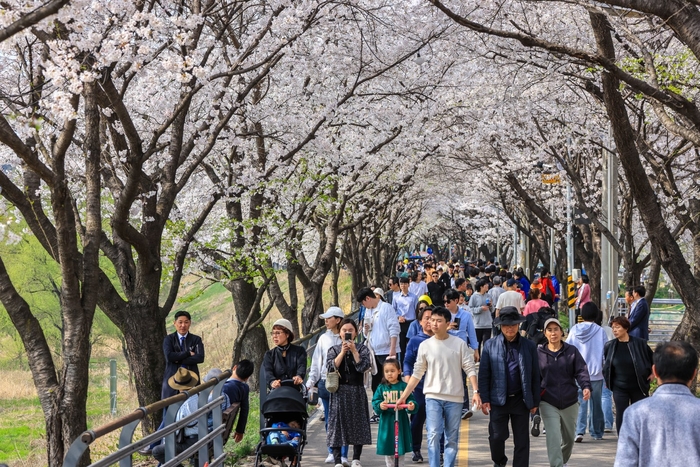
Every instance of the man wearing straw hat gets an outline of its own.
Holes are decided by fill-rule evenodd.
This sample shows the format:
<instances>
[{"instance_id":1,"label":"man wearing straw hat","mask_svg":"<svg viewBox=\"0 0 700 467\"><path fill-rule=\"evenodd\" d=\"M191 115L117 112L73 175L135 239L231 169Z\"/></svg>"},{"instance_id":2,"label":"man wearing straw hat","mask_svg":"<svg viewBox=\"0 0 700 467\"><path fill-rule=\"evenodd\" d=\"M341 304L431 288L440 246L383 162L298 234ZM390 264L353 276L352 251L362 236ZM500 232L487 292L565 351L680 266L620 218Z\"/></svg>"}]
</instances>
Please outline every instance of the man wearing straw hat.
<instances>
[{"instance_id":1,"label":"man wearing straw hat","mask_svg":"<svg viewBox=\"0 0 700 467\"><path fill-rule=\"evenodd\" d=\"M168 379L168 386L176 392L188 390L196 386L199 382L199 378L194 372L181 367L177 369L175 374ZM179 442L176 434L175 454L177 455L192 446L198 439L198 429L197 424L198 420L194 420L184 427L184 435ZM187 399L182 405L178 411L175 420L177 422L188 416L198 409L198 402L199 394L194 394ZM165 462L165 444L160 444L153 448L152 455L161 464ZM220 369L213 369L204 377L204 382L217 377L222 373Z\"/></svg>"}]
</instances>

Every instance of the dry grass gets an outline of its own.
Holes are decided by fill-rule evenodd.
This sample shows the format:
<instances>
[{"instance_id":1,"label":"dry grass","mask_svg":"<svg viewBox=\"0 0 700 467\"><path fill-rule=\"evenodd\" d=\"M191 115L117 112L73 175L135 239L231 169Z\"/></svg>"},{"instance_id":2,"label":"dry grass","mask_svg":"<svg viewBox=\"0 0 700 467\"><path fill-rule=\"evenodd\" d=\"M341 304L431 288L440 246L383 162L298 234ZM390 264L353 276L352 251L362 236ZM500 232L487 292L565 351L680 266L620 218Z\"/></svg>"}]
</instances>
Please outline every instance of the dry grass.
<instances>
[{"instance_id":1,"label":"dry grass","mask_svg":"<svg viewBox=\"0 0 700 467\"><path fill-rule=\"evenodd\" d=\"M2 376L0 379L0 400L24 399L38 397L34 384L31 372L22 370L7 370L2 372Z\"/></svg>"}]
</instances>

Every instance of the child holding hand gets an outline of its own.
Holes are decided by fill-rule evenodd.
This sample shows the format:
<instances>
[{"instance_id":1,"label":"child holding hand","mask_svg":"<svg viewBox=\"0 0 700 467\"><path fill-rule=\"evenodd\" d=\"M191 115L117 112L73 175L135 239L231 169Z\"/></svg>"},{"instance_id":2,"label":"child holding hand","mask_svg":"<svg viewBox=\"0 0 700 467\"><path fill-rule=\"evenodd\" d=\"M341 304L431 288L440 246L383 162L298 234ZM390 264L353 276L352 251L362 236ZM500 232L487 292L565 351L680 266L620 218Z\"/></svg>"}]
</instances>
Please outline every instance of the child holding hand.
<instances>
[{"instance_id":1,"label":"child holding hand","mask_svg":"<svg viewBox=\"0 0 700 467\"><path fill-rule=\"evenodd\" d=\"M374 394L372 402L375 413L380 415L377 438L377 454L385 456L386 467L394 467L394 454L395 450L394 437L395 409L387 406L389 404L395 404L408 384L401 380L401 368L398 360L387 358L383 366L383 379ZM403 457L405 453L412 451L412 439L409 418L406 410L402 409L399 412L399 465L403 467ZM407 400L408 412L413 413L417 411L417 404L412 393Z\"/></svg>"}]
</instances>

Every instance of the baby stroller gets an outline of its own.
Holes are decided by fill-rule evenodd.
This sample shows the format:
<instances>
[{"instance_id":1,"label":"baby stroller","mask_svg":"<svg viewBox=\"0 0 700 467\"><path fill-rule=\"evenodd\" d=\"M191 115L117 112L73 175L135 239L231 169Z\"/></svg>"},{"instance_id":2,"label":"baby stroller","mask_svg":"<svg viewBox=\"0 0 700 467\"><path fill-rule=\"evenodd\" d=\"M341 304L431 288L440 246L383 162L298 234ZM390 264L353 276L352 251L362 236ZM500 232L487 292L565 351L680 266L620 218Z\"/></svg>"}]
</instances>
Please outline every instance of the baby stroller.
<instances>
[{"instance_id":1,"label":"baby stroller","mask_svg":"<svg viewBox=\"0 0 700 467\"><path fill-rule=\"evenodd\" d=\"M268 393L265 399L261 401L261 419L260 440L256 448L255 467L260 466L264 456L268 456L273 459L280 460L288 457L290 467L299 467L304 447L306 443L306 430L308 418L307 407L307 401L303 393L298 388L291 385L291 380L282 381L282 386ZM268 434L282 431L294 431L300 435L299 445L287 444L267 444ZM280 422L288 423L292 421L298 421L301 428L287 428L273 427L273 424Z\"/></svg>"}]
</instances>

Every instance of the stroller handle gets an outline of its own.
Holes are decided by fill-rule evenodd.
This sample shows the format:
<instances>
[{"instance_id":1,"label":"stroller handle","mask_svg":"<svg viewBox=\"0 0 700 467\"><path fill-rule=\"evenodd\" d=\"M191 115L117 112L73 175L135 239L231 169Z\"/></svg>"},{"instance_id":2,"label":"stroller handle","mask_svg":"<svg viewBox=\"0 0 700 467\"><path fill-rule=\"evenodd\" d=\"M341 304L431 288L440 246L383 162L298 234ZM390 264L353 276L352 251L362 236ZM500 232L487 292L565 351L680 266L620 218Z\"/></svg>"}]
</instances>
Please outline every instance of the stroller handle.
<instances>
[{"instance_id":1,"label":"stroller handle","mask_svg":"<svg viewBox=\"0 0 700 467\"><path fill-rule=\"evenodd\" d=\"M409 404L400 404L399 406L398 404L398 409L405 409L409 408ZM396 408L397 406L397 404L386 404L388 408Z\"/></svg>"}]
</instances>

